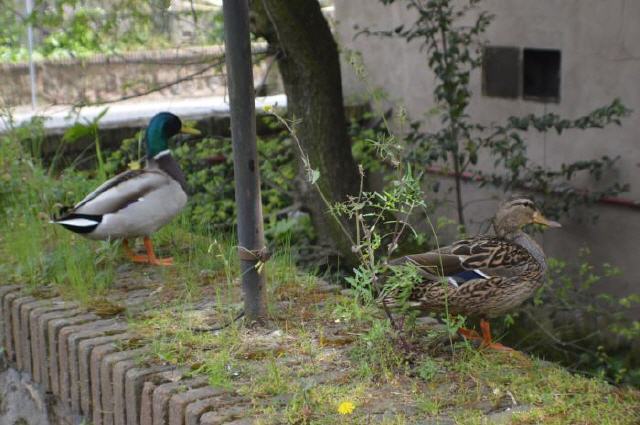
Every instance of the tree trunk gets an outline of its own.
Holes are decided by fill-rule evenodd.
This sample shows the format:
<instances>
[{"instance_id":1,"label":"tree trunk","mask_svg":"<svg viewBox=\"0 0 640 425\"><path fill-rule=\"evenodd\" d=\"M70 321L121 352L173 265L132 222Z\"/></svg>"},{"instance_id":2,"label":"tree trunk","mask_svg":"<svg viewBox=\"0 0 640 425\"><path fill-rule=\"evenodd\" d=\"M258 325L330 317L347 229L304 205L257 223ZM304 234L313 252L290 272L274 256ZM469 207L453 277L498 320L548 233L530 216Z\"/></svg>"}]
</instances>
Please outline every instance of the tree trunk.
<instances>
[{"instance_id":1,"label":"tree trunk","mask_svg":"<svg viewBox=\"0 0 640 425\"><path fill-rule=\"evenodd\" d=\"M330 201L344 201L348 195L356 195L359 189L359 176L357 166L353 158L345 120L338 49L328 24L323 15L317 0L252 0L253 23L256 34L265 38L277 53L278 63L288 100L288 115L301 120L297 127L297 133L303 149L308 156L312 168L319 170L321 175L318 184ZM351 243L332 216L316 190L304 178L300 178L301 201L310 212L321 244L328 245L341 255L343 264L353 265L356 259L351 249ZM345 229L352 229L352 226L343 221ZM299 175L304 176L301 162Z\"/></svg>"}]
</instances>

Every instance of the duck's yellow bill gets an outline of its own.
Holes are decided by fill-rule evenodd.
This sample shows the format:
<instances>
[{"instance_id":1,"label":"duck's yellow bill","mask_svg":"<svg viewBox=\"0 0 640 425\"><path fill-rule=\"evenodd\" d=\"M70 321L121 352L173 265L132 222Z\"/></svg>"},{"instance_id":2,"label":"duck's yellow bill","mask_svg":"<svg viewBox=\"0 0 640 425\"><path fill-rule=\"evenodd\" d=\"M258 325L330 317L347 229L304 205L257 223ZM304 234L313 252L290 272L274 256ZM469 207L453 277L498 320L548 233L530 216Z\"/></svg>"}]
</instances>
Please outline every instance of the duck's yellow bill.
<instances>
[{"instance_id":1,"label":"duck's yellow bill","mask_svg":"<svg viewBox=\"0 0 640 425\"><path fill-rule=\"evenodd\" d=\"M201 135L201 132L198 130L192 127L184 126L184 124L181 128L180 132L182 133L194 135Z\"/></svg>"},{"instance_id":2,"label":"duck's yellow bill","mask_svg":"<svg viewBox=\"0 0 640 425\"><path fill-rule=\"evenodd\" d=\"M533 221L534 223L556 228L562 227L561 224L555 221L545 218L541 213L537 212L535 212L533 216Z\"/></svg>"},{"instance_id":3,"label":"duck's yellow bill","mask_svg":"<svg viewBox=\"0 0 640 425\"><path fill-rule=\"evenodd\" d=\"M132 161L130 162L129 162L128 166L130 170L140 170L142 167L140 161Z\"/></svg>"}]
</instances>

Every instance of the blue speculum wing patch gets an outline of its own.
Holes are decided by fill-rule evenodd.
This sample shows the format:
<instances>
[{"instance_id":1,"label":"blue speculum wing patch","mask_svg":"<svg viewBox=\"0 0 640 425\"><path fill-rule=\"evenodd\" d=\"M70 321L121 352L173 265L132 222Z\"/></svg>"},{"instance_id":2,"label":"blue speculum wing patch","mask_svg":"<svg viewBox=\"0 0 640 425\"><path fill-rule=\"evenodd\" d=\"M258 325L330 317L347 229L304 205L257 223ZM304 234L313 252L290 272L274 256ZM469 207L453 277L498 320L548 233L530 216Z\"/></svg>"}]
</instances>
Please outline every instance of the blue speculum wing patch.
<instances>
[{"instance_id":1,"label":"blue speculum wing patch","mask_svg":"<svg viewBox=\"0 0 640 425\"><path fill-rule=\"evenodd\" d=\"M470 280L485 279L490 278L485 274L479 270L475 269L473 270L466 270L451 276L448 276L448 279L451 284L457 287L462 284Z\"/></svg>"}]
</instances>

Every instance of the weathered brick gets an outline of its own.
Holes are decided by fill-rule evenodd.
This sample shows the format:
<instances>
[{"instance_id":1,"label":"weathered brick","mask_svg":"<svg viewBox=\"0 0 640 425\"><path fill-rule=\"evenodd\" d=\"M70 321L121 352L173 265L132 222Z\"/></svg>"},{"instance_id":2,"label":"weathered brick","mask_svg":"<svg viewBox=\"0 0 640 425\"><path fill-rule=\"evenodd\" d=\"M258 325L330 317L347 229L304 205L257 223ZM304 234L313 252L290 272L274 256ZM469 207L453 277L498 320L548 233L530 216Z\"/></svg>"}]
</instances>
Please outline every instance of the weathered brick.
<instances>
[{"instance_id":1,"label":"weathered brick","mask_svg":"<svg viewBox=\"0 0 640 425\"><path fill-rule=\"evenodd\" d=\"M5 332L5 346L7 359L9 362L13 362L15 358L13 327L11 310L11 306L14 300L21 296L23 292L19 291L17 292L12 292L6 295L3 300L3 317Z\"/></svg>"},{"instance_id":2,"label":"weathered brick","mask_svg":"<svg viewBox=\"0 0 640 425\"><path fill-rule=\"evenodd\" d=\"M22 287L23 286L18 285L6 285L0 284L0 309L2 309L2 301L7 294L11 292L21 291Z\"/></svg>"},{"instance_id":3,"label":"weathered brick","mask_svg":"<svg viewBox=\"0 0 640 425\"><path fill-rule=\"evenodd\" d=\"M112 325L116 322L112 319L105 320L93 320L85 323L62 327L59 332L58 347L59 373L59 398L63 405L70 407L70 387L71 369L73 368L76 374L78 365L70 362L70 352L69 347L70 337L76 333L90 329L94 329L106 326Z\"/></svg>"},{"instance_id":4,"label":"weathered brick","mask_svg":"<svg viewBox=\"0 0 640 425\"><path fill-rule=\"evenodd\" d=\"M127 312L131 312L136 313L140 312L148 308L148 303L150 294L154 291L150 288L141 288L139 289L131 290L127 291L127 298L119 302L127 308Z\"/></svg>"},{"instance_id":5,"label":"weathered brick","mask_svg":"<svg viewBox=\"0 0 640 425\"><path fill-rule=\"evenodd\" d=\"M144 382L155 375L161 375L166 372L174 370L176 366L168 365L158 365L146 368L133 368L126 371L125 376L125 401L126 407L127 425L138 425L141 411L141 393Z\"/></svg>"},{"instance_id":6,"label":"weathered brick","mask_svg":"<svg viewBox=\"0 0 640 425\"><path fill-rule=\"evenodd\" d=\"M124 300L125 304L129 305L129 300L133 299L142 298L146 298L148 301L149 295L149 294L153 292L154 290L147 287L142 287L144 288L131 289L127 291L127 298L128 299Z\"/></svg>"},{"instance_id":7,"label":"weathered brick","mask_svg":"<svg viewBox=\"0 0 640 425\"><path fill-rule=\"evenodd\" d=\"M206 412L214 410L218 405L219 397L214 397L201 400L191 403L186 407L185 412L185 421L186 425L200 425L200 417Z\"/></svg>"},{"instance_id":8,"label":"weathered brick","mask_svg":"<svg viewBox=\"0 0 640 425\"><path fill-rule=\"evenodd\" d=\"M60 338L59 331L66 326L70 326L97 320L97 315L90 313L85 313L79 315L56 319L49 321L47 326L48 346L49 370L50 388L54 395L60 395L59 351L59 342Z\"/></svg>"},{"instance_id":9,"label":"weathered brick","mask_svg":"<svg viewBox=\"0 0 640 425\"><path fill-rule=\"evenodd\" d=\"M127 414L126 410L125 387L125 375L128 370L135 368L137 362L133 359L125 360L115 363L113 369L113 389L114 411L113 417L114 419L114 425L126 425Z\"/></svg>"},{"instance_id":10,"label":"weathered brick","mask_svg":"<svg viewBox=\"0 0 640 425\"><path fill-rule=\"evenodd\" d=\"M169 403L169 425L185 425L185 411L188 404L203 399L221 395L227 391L219 388L215 388L208 386L206 386L175 394L171 397Z\"/></svg>"},{"instance_id":11,"label":"weathered brick","mask_svg":"<svg viewBox=\"0 0 640 425\"><path fill-rule=\"evenodd\" d=\"M92 367L91 360L91 356L93 349L101 345L113 342L127 340L131 338L133 334L125 333L116 333L118 334L100 336L83 340L78 344L78 355L80 368L80 375L79 379L80 385L80 401L81 413L88 418L91 418L93 405L92 398L92 392L91 371Z\"/></svg>"},{"instance_id":12,"label":"weathered brick","mask_svg":"<svg viewBox=\"0 0 640 425\"><path fill-rule=\"evenodd\" d=\"M36 299L30 302L22 304L20 308L20 322L22 338L21 342L22 346L22 361L23 371L27 373L32 374L33 357L35 353L32 353L32 340L35 340L35 334L32 335L30 323L30 312L39 307L49 306L53 303L49 300Z\"/></svg>"},{"instance_id":13,"label":"weathered brick","mask_svg":"<svg viewBox=\"0 0 640 425\"><path fill-rule=\"evenodd\" d=\"M217 396L196 401L188 404L185 410L185 425L200 425L200 417L206 412L219 410L231 404L237 404L245 401L245 400L230 392L225 392Z\"/></svg>"},{"instance_id":14,"label":"weathered brick","mask_svg":"<svg viewBox=\"0 0 640 425\"><path fill-rule=\"evenodd\" d=\"M112 353L104 356L100 366L100 372L102 417L101 422L102 425L114 425L114 415L116 412L114 393L114 369L118 362L128 361L145 352L145 348Z\"/></svg>"},{"instance_id":15,"label":"weathered brick","mask_svg":"<svg viewBox=\"0 0 640 425\"><path fill-rule=\"evenodd\" d=\"M250 412L251 407L248 405L235 405L227 408L208 412L203 414L200 419L200 425L219 425L232 423L238 425L252 425L254 422L254 418L246 417Z\"/></svg>"},{"instance_id":16,"label":"weathered brick","mask_svg":"<svg viewBox=\"0 0 640 425\"><path fill-rule=\"evenodd\" d=\"M122 322L116 322L110 325L98 324L100 322L93 322L96 324L84 330L76 332L70 335L68 339L68 346L69 390L71 410L80 414L81 376L83 367L85 367L84 376L89 377L88 362L81 363L78 349L81 341L91 338L108 335L112 335L125 332L127 328L126 324Z\"/></svg>"},{"instance_id":17,"label":"weathered brick","mask_svg":"<svg viewBox=\"0 0 640 425\"><path fill-rule=\"evenodd\" d=\"M51 299L49 305L35 308L29 313L29 321L31 341L31 354L33 359L32 372L31 370L32 377L35 382L41 383L42 379L40 375L41 367L43 361L41 358L42 351L40 347L40 330L38 325L40 317L48 313L63 311L67 309L69 305L76 305L56 299Z\"/></svg>"},{"instance_id":18,"label":"weathered brick","mask_svg":"<svg viewBox=\"0 0 640 425\"><path fill-rule=\"evenodd\" d=\"M30 302L35 299L31 296L21 296L23 297L16 298L11 305L11 315L13 336L15 355L15 361L17 369L22 370L24 369L23 360L23 340L26 336L22 336L22 329L20 315L20 309L23 304Z\"/></svg>"},{"instance_id":19,"label":"weathered brick","mask_svg":"<svg viewBox=\"0 0 640 425\"><path fill-rule=\"evenodd\" d=\"M207 379L204 377L198 377L193 379L163 384L156 387L153 393L153 407L152 409L153 425L167 425L169 417L169 402L172 396L176 393L190 390L191 389L207 386Z\"/></svg>"},{"instance_id":20,"label":"weathered brick","mask_svg":"<svg viewBox=\"0 0 640 425\"><path fill-rule=\"evenodd\" d=\"M37 375L45 391L51 391L51 372L50 368L49 333L49 322L56 319L61 319L73 317L84 313L76 308L71 308L73 309L57 311L46 313L37 318L37 325L36 343L38 350L37 358L39 365L36 367Z\"/></svg>"},{"instance_id":21,"label":"weathered brick","mask_svg":"<svg viewBox=\"0 0 640 425\"><path fill-rule=\"evenodd\" d=\"M152 396L154 391L158 384L158 383L150 381L144 382L141 394L140 421L140 425L152 425L153 421Z\"/></svg>"},{"instance_id":22,"label":"weathered brick","mask_svg":"<svg viewBox=\"0 0 640 425\"><path fill-rule=\"evenodd\" d=\"M252 417L245 417L233 420L224 422L225 425L252 425L256 423L258 418ZM230 410L241 410L238 408L233 408Z\"/></svg>"},{"instance_id":23,"label":"weathered brick","mask_svg":"<svg viewBox=\"0 0 640 425\"><path fill-rule=\"evenodd\" d=\"M102 386L105 379L101 374L102 361L106 355L120 351L116 342L112 342L101 345L95 347L91 352L90 364L91 364L90 376L91 386L91 394L93 410L92 413L93 425L102 425L103 419L102 395L103 397Z\"/></svg>"},{"instance_id":24,"label":"weathered brick","mask_svg":"<svg viewBox=\"0 0 640 425\"><path fill-rule=\"evenodd\" d=\"M0 285L0 347L6 347L6 337L7 333L5 328L4 301L5 296L12 292L16 292L21 290L21 287L17 285Z\"/></svg>"},{"instance_id":25,"label":"weathered brick","mask_svg":"<svg viewBox=\"0 0 640 425\"><path fill-rule=\"evenodd\" d=\"M140 401L140 425L153 425L153 393L156 387L159 385L170 382L176 382L182 379L183 373L181 370L175 369L170 371L147 377L142 387Z\"/></svg>"}]
</instances>

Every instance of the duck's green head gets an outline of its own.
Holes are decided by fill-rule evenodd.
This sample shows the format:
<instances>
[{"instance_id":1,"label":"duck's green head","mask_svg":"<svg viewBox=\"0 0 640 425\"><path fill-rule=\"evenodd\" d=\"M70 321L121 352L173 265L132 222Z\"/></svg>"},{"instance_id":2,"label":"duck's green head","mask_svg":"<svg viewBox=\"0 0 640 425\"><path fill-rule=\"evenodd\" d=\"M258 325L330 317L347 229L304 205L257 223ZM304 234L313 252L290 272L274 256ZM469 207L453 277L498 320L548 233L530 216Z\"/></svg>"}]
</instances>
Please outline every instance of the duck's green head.
<instances>
[{"instance_id":1,"label":"duck's green head","mask_svg":"<svg viewBox=\"0 0 640 425\"><path fill-rule=\"evenodd\" d=\"M193 128L184 126L179 118L174 114L167 112L161 112L152 117L145 133L147 158L151 159L160 153L168 149L168 140L172 137L179 133L183 133L199 135L199 131Z\"/></svg>"}]
</instances>

